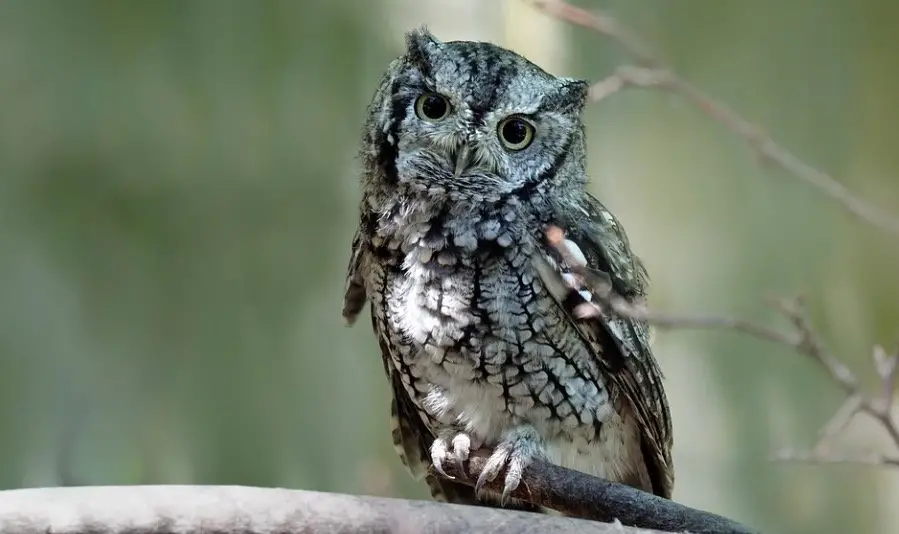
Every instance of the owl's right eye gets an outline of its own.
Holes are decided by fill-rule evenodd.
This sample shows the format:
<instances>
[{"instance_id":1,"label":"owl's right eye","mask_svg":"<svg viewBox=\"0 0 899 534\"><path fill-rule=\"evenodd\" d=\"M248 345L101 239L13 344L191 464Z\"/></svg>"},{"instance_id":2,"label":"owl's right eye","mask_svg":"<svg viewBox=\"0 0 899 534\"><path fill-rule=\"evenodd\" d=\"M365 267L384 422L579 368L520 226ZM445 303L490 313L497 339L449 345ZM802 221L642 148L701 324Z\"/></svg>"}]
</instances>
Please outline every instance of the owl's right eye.
<instances>
[{"instance_id":1,"label":"owl's right eye","mask_svg":"<svg viewBox=\"0 0 899 534\"><path fill-rule=\"evenodd\" d=\"M424 120L434 122L442 120L449 114L450 108L448 100L443 96L436 93L426 93L418 97L415 107L416 113L418 117Z\"/></svg>"}]
</instances>

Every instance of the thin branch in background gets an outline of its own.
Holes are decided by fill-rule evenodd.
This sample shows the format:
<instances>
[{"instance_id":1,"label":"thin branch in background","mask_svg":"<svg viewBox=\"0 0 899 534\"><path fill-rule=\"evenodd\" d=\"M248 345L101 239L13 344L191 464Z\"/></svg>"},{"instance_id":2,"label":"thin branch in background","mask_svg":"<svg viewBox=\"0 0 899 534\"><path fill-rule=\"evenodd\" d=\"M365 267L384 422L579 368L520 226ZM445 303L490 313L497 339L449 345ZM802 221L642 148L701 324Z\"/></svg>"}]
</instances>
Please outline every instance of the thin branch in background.
<instances>
[{"instance_id":1,"label":"thin branch in background","mask_svg":"<svg viewBox=\"0 0 899 534\"><path fill-rule=\"evenodd\" d=\"M847 400L825 427L818 445L810 452L781 452L779 458L794 457L805 460L816 458L823 462L851 462L851 456L829 454L825 443L837 432L843 429L851 418L860 413L873 417L887 433L899 452L899 427L894 413L892 401L898 375L899 357L896 353L888 356L881 346L874 349L875 368L882 381L881 396L872 398L862 393L859 381L852 371L830 353L812 326L804 310L802 297L770 299L769 304L783 314L793 327L793 332L787 333L747 321L726 317L678 317L652 311L643 305L636 305L615 294L607 280L579 262L570 242L564 238L564 230L553 226L546 231L547 242L553 247L575 276L569 282L572 290L588 289L594 300L582 304L578 311L581 316L597 316L615 314L645 321L658 327L674 328L734 330L757 338L786 346L816 362L847 395ZM899 459L872 454L858 457L859 463L895 466L899 467Z\"/></svg>"},{"instance_id":2,"label":"thin branch in background","mask_svg":"<svg viewBox=\"0 0 899 534\"><path fill-rule=\"evenodd\" d=\"M617 67L613 74L591 85L590 90L590 101L598 102L630 87L651 88L661 88L669 84L670 73L664 70L625 65Z\"/></svg>"},{"instance_id":3,"label":"thin branch in background","mask_svg":"<svg viewBox=\"0 0 899 534\"><path fill-rule=\"evenodd\" d=\"M819 433L818 444L826 444L845 430L860 408L863 400L859 395L850 395L844 402L825 425L824 425Z\"/></svg>"},{"instance_id":4,"label":"thin branch in background","mask_svg":"<svg viewBox=\"0 0 899 534\"><path fill-rule=\"evenodd\" d=\"M810 451L798 451L787 449L779 450L775 458L780 460L827 463L853 463L867 465L882 465L899 467L899 456L888 456L873 452L862 454L845 454L833 451L831 441L842 432L856 415L863 414L871 416L887 433L899 452L899 427L892 401L896 378L894 372L897 359L896 353L888 357L883 348L878 346L874 348L874 360L883 362L881 366L875 365L875 369L882 383L882 394L878 397L868 398L862 393L854 376L845 368L837 374L829 364L824 366L848 395L847 399L821 430L818 440Z\"/></svg>"},{"instance_id":5,"label":"thin branch in background","mask_svg":"<svg viewBox=\"0 0 899 534\"><path fill-rule=\"evenodd\" d=\"M815 450L809 451L793 451L788 449L784 449L778 453L775 459L784 461L812 463L817 464L843 464L866 465L878 467L884 466L899 467L899 458L895 457L889 457L878 453L858 454L843 454L827 452L819 452Z\"/></svg>"},{"instance_id":6,"label":"thin branch in background","mask_svg":"<svg viewBox=\"0 0 899 534\"><path fill-rule=\"evenodd\" d=\"M877 374L883 379L883 404L888 410L893 404L894 394L897 383L897 375L899 375L899 348L896 349L892 355L888 355L885 349L880 346L875 346L872 356Z\"/></svg>"},{"instance_id":7,"label":"thin branch in background","mask_svg":"<svg viewBox=\"0 0 899 534\"><path fill-rule=\"evenodd\" d=\"M616 19L598 10L589 11L560 0L525 0L542 11L561 20L587 28L616 42L637 61L638 67L621 67L612 76L595 84L591 90L593 100L599 100L630 86L662 89L679 95L709 116L743 139L757 154L762 160L775 164L799 179L811 185L837 202L850 214L883 231L899 237L899 218L881 210L860 199L830 175L812 166L779 145L756 125L743 118L723 103L715 100L665 66L643 41L618 23Z\"/></svg>"}]
</instances>

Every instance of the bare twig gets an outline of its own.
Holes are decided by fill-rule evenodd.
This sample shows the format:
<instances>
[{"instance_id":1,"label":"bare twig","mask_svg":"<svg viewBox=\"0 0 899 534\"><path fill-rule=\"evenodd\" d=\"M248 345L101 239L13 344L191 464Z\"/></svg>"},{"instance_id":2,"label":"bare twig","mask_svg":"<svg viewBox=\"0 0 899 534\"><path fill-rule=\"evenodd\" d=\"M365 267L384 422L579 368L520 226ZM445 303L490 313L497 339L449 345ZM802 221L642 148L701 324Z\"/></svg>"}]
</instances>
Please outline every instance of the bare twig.
<instances>
[{"instance_id":1,"label":"bare twig","mask_svg":"<svg viewBox=\"0 0 899 534\"><path fill-rule=\"evenodd\" d=\"M864 399L855 393L847 398L843 404L834 414L828 422L824 425L819 433L818 445L816 445L815 450L820 450L824 444L828 443L846 428L852 419L859 411Z\"/></svg>"},{"instance_id":2,"label":"bare twig","mask_svg":"<svg viewBox=\"0 0 899 534\"><path fill-rule=\"evenodd\" d=\"M882 377L883 381L883 403L885 408L889 410L893 406L894 395L897 379L897 375L899 375L899 348L892 355L888 355L883 347L879 346L875 346L872 356L878 376Z\"/></svg>"},{"instance_id":3,"label":"bare twig","mask_svg":"<svg viewBox=\"0 0 899 534\"><path fill-rule=\"evenodd\" d=\"M670 83L671 72L664 70L623 65L617 68L613 74L591 85L590 92L590 100L596 103L628 87L653 88L666 88Z\"/></svg>"},{"instance_id":4,"label":"bare twig","mask_svg":"<svg viewBox=\"0 0 899 534\"><path fill-rule=\"evenodd\" d=\"M297 534L325 532L338 534L363 532L394 533L431 532L437 534L459 534L473 532L500 534L539 532L599 534L659 534L658 531L644 530L621 525L495 509L430 502L325 493L306 491L229 486L161 486L124 486L45 488L0 491L0 534L84 534L150 534L257 534L270 533Z\"/></svg>"},{"instance_id":5,"label":"bare twig","mask_svg":"<svg viewBox=\"0 0 899 534\"><path fill-rule=\"evenodd\" d=\"M639 319L660 327L694 328L709 328L739 331L760 339L787 346L818 363L849 398L824 428L818 444L811 453L787 453L790 458L817 458L824 462L847 462L854 458L862 458L861 463L871 464L878 458L878 465L899 466L894 459L872 454L861 457L833 456L822 452L832 435L844 427L857 413L864 413L874 418L886 432L899 451L899 427L893 414L892 400L897 378L899 363L896 355L887 356L884 350L878 346L874 351L875 366L883 384L880 398L871 398L861 391L859 380L851 370L830 353L813 328L803 309L802 298L771 300L770 304L784 315L793 326L794 332L789 334L744 320L724 317L675 317L651 311L647 307L629 302L614 293L608 280L589 269L577 260L578 254L570 248L575 246L565 238L562 229L552 226L546 232L547 241L556 251L574 275L571 290L589 289L593 302L585 302L577 312L582 316L613 314Z\"/></svg>"},{"instance_id":6,"label":"bare twig","mask_svg":"<svg viewBox=\"0 0 899 534\"><path fill-rule=\"evenodd\" d=\"M723 103L717 101L666 67L643 41L624 28L612 17L597 10L588 11L561 0L527 0L537 8L559 19L590 29L615 41L636 60L639 67L621 67L610 77L593 86L590 93L593 99L600 100L628 86L659 88L680 95L704 113L717 121L748 143L761 159L775 164L799 179L811 185L837 202L851 215L895 236L899 236L899 219L869 204L856 196L830 175L810 165L779 145L756 125L743 118Z\"/></svg>"},{"instance_id":7,"label":"bare twig","mask_svg":"<svg viewBox=\"0 0 899 534\"><path fill-rule=\"evenodd\" d=\"M827 452L811 451L794 451L785 449L778 452L776 459L785 461L815 463L839 464L843 463L848 464L852 464L876 466L885 466L899 467L899 458L893 457L889 457L876 453L848 455Z\"/></svg>"}]
</instances>

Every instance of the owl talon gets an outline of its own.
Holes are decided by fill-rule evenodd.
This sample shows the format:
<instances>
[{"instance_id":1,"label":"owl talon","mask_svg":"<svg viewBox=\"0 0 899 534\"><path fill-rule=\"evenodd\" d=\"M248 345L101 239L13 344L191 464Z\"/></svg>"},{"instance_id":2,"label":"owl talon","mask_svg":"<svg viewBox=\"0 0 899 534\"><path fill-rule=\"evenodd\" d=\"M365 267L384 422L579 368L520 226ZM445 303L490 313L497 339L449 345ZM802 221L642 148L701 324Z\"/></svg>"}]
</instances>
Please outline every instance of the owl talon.
<instances>
[{"instance_id":1,"label":"owl talon","mask_svg":"<svg viewBox=\"0 0 899 534\"><path fill-rule=\"evenodd\" d=\"M452 439L453 453L454 459L458 470L463 476L467 478L468 474L465 468L465 463L469 458L471 447L471 441L469 436L463 433L459 433Z\"/></svg>"},{"instance_id":2,"label":"owl talon","mask_svg":"<svg viewBox=\"0 0 899 534\"><path fill-rule=\"evenodd\" d=\"M434 441L431 447L431 460L435 471L442 476L451 479L455 478L445 472L443 468L443 463L449 456L447 442L446 438L438 437Z\"/></svg>"},{"instance_id":3,"label":"owl talon","mask_svg":"<svg viewBox=\"0 0 899 534\"><path fill-rule=\"evenodd\" d=\"M442 464L440 460L438 460L434 462L434 469L442 476L449 479L453 479L456 478L450 475L443 469Z\"/></svg>"},{"instance_id":4,"label":"owl talon","mask_svg":"<svg viewBox=\"0 0 899 534\"><path fill-rule=\"evenodd\" d=\"M441 433L434 441L430 449L432 463L435 471L445 478L452 479L456 478L446 473L443 466L446 462L451 460L457 466L458 470L462 475L468 477L464 467L464 462L468 460L471 448L471 439L469 435L464 433L453 430Z\"/></svg>"},{"instance_id":5,"label":"owl talon","mask_svg":"<svg viewBox=\"0 0 899 534\"><path fill-rule=\"evenodd\" d=\"M541 437L533 427L525 426L516 428L506 432L490 456L475 485L475 492L479 493L487 482L493 481L506 468L506 472L501 499L501 504L506 505L512 493L520 484L524 470L533 460L544 456Z\"/></svg>"}]
</instances>

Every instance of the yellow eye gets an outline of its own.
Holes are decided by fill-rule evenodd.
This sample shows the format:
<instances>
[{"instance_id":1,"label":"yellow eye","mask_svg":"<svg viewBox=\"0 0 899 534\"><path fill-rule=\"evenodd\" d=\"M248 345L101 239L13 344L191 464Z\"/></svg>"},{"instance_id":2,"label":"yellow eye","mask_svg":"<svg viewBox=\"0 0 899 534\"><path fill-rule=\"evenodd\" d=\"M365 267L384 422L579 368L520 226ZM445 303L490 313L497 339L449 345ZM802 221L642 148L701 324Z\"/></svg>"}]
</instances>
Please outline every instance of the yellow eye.
<instances>
[{"instance_id":1,"label":"yellow eye","mask_svg":"<svg viewBox=\"0 0 899 534\"><path fill-rule=\"evenodd\" d=\"M503 144L507 149L515 151L522 150L531 144L533 140L535 130L533 124L520 117L514 116L505 119L499 123L497 131L500 139Z\"/></svg>"},{"instance_id":2,"label":"yellow eye","mask_svg":"<svg viewBox=\"0 0 899 534\"><path fill-rule=\"evenodd\" d=\"M436 93L425 93L418 97L416 101L415 108L417 116L422 119L427 121L436 122L442 120L449 114L450 108L448 100L443 96Z\"/></svg>"}]
</instances>

